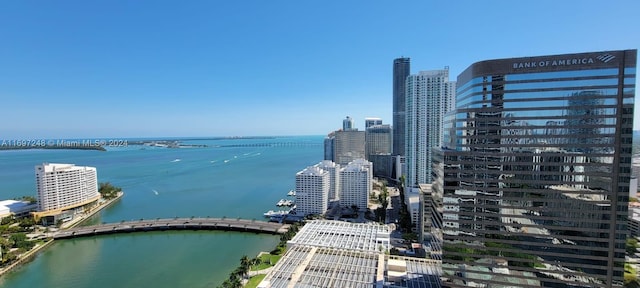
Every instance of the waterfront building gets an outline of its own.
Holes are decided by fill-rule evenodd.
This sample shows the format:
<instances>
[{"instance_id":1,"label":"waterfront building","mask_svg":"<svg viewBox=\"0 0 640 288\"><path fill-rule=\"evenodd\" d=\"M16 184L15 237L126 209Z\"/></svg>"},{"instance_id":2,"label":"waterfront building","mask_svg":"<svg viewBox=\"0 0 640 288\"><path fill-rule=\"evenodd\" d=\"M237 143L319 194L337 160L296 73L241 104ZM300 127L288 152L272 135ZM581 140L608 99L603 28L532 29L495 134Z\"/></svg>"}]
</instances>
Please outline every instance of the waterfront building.
<instances>
[{"instance_id":1,"label":"waterfront building","mask_svg":"<svg viewBox=\"0 0 640 288\"><path fill-rule=\"evenodd\" d=\"M340 165L328 160L324 160L317 164L316 166L321 169L327 171L329 175L329 187L328 202L339 200L340 184Z\"/></svg>"},{"instance_id":2,"label":"waterfront building","mask_svg":"<svg viewBox=\"0 0 640 288\"><path fill-rule=\"evenodd\" d=\"M29 215L29 213L37 210L37 203L29 203L28 201L12 200L4 200L0 202L0 219L10 216L17 216L17 217Z\"/></svg>"},{"instance_id":3,"label":"waterfront building","mask_svg":"<svg viewBox=\"0 0 640 288\"><path fill-rule=\"evenodd\" d=\"M373 167L371 163L363 159L356 159L344 167L340 168L340 174L339 178L340 186L340 206L347 207L357 206L359 210L366 210L368 207L369 196L373 188Z\"/></svg>"},{"instance_id":4,"label":"waterfront building","mask_svg":"<svg viewBox=\"0 0 640 288\"><path fill-rule=\"evenodd\" d=\"M456 109L445 116L443 144L433 165L442 172L436 173L432 197L442 197L434 205L441 203L442 218L431 224L442 230L444 276L449 287L541 287L620 287L623 281L627 227L636 68L636 50L625 50L492 60L474 63L458 76Z\"/></svg>"},{"instance_id":5,"label":"waterfront building","mask_svg":"<svg viewBox=\"0 0 640 288\"><path fill-rule=\"evenodd\" d=\"M75 214L83 212L86 206L93 204L100 199L100 195L98 191L97 172L95 167L77 166L73 164L65 164L43 163L45 164L35 166L35 171L37 191L37 207L38 212L34 212L34 216L39 220L43 217L47 217L46 221L56 221L59 219L71 219Z\"/></svg>"},{"instance_id":6,"label":"waterfront building","mask_svg":"<svg viewBox=\"0 0 640 288\"><path fill-rule=\"evenodd\" d=\"M330 186L330 177L329 172L322 169L317 166L310 166L301 171L296 174L296 214L299 215L304 216L312 214L323 214L327 211Z\"/></svg>"},{"instance_id":7,"label":"waterfront building","mask_svg":"<svg viewBox=\"0 0 640 288\"><path fill-rule=\"evenodd\" d=\"M412 258L397 256L386 255L390 248L390 230L388 226L375 223L352 223L340 221L320 220L313 220L304 225L292 240L287 242L287 251L274 267L265 277L257 287L283 288L288 287L440 287L440 280L441 270L439 262L428 259Z\"/></svg>"},{"instance_id":8,"label":"waterfront building","mask_svg":"<svg viewBox=\"0 0 640 288\"><path fill-rule=\"evenodd\" d=\"M393 123L392 122L393 128L393 155L397 155L404 156L406 147L405 146L406 96L405 90L406 90L405 80L410 74L410 58L401 58L394 59L393 64Z\"/></svg>"},{"instance_id":9,"label":"waterfront building","mask_svg":"<svg viewBox=\"0 0 640 288\"><path fill-rule=\"evenodd\" d=\"M349 131L354 130L354 124L353 120L350 116L346 116L346 117L343 121L343 131Z\"/></svg>"},{"instance_id":10,"label":"waterfront building","mask_svg":"<svg viewBox=\"0 0 640 288\"><path fill-rule=\"evenodd\" d=\"M409 75L406 80L406 89L405 146L406 150L405 154L407 164L405 187L413 187L417 188L419 184L431 183L431 161L432 155L431 148L440 146L442 138L442 120L444 113L451 109L455 92L455 82L449 81L449 70L446 66L443 70L422 71L416 75Z\"/></svg>"},{"instance_id":11,"label":"waterfront building","mask_svg":"<svg viewBox=\"0 0 640 288\"><path fill-rule=\"evenodd\" d=\"M334 131L333 161L340 165L345 165L356 159L362 159L366 158L365 149L365 131L350 130L348 131Z\"/></svg>"},{"instance_id":12,"label":"waterfront building","mask_svg":"<svg viewBox=\"0 0 640 288\"><path fill-rule=\"evenodd\" d=\"M365 118L365 130L369 128L370 127L378 125L383 125L382 119L381 118L373 117L369 117Z\"/></svg>"}]
</instances>

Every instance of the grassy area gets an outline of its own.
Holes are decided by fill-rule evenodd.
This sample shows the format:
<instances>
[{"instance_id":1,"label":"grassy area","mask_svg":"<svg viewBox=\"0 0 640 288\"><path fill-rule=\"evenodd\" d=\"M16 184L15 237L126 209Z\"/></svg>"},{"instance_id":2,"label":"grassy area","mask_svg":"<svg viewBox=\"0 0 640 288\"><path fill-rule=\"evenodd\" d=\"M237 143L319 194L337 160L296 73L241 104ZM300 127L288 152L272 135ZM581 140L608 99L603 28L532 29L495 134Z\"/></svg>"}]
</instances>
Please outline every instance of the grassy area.
<instances>
[{"instance_id":1,"label":"grassy area","mask_svg":"<svg viewBox=\"0 0 640 288\"><path fill-rule=\"evenodd\" d=\"M251 277L245 286L245 288L256 288L261 281L266 277L266 274L261 274Z\"/></svg>"},{"instance_id":2,"label":"grassy area","mask_svg":"<svg viewBox=\"0 0 640 288\"><path fill-rule=\"evenodd\" d=\"M282 256L282 254L278 255L266 254L262 254L259 258L261 259L260 264L252 266L250 271L255 271L265 269L274 266L277 262Z\"/></svg>"}]
</instances>

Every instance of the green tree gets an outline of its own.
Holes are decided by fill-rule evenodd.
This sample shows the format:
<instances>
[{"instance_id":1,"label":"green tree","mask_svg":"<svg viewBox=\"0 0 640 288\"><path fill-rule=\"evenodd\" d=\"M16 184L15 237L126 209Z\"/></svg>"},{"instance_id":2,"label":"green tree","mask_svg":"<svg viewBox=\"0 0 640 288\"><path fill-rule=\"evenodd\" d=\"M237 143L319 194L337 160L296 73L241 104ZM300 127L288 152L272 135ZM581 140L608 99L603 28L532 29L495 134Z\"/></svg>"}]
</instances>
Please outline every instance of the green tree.
<instances>
[{"instance_id":1,"label":"green tree","mask_svg":"<svg viewBox=\"0 0 640 288\"><path fill-rule=\"evenodd\" d=\"M638 240L635 238L627 238L626 243L626 252L630 254L632 254L636 253L636 249L638 248Z\"/></svg>"},{"instance_id":2,"label":"green tree","mask_svg":"<svg viewBox=\"0 0 640 288\"><path fill-rule=\"evenodd\" d=\"M245 255L243 255L240 260L240 268L242 276L247 276L247 274L251 266L252 261Z\"/></svg>"}]
</instances>

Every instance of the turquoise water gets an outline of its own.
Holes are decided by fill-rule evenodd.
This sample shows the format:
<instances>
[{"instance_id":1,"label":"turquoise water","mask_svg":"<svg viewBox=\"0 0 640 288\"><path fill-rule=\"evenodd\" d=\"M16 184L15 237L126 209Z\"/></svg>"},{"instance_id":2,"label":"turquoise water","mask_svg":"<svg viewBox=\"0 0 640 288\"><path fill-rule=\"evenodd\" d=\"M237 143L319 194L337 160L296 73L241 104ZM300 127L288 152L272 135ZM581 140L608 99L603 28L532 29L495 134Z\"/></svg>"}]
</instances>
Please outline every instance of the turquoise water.
<instances>
[{"instance_id":1,"label":"turquoise water","mask_svg":"<svg viewBox=\"0 0 640 288\"><path fill-rule=\"evenodd\" d=\"M187 141L192 144L208 144L209 148L184 148L180 149L150 148L143 150L138 146L110 149L106 152L71 150L40 150L0 151L0 198L8 199L25 195L35 195L34 166L43 162L68 163L97 167L99 182L109 182L124 189L125 195L119 202L101 212L92 222L115 222L142 218L207 216L216 217L239 217L263 220L262 213L276 208L274 204L295 186L295 172L322 160L322 136L303 137L285 137L270 139L212 140ZM231 232L154 232L125 234L57 241L34 260L16 271L0 278L0 287L214 287L220 284L237 265L242 255L254 256L260 251L270 251L278 241L278 236ZM223 147L227 145L239 145L293 142L302 145L241 147Z\"/></svg>"}]
</instances>

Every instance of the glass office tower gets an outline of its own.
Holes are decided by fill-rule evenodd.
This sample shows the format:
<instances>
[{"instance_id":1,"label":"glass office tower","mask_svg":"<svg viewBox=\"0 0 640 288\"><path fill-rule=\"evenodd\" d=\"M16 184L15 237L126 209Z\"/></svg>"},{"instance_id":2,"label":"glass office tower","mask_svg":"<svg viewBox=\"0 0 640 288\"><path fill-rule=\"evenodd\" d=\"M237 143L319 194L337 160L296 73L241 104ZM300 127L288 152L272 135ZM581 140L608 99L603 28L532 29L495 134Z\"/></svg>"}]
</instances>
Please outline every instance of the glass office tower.
<instances>
[{"instance_id":1,"label":"glass office tower","mask_svg":"<svg viewBox=\"0 0 640 288\"><path fill-rule=\"evenodd\" d=\"M457 287L604 287L621 286L623 278L630 172L637 50L625 50L483 61L473 64L457 77L456 109L445 116L443 144L435 163L434 195L439 195L437 211L442 211L437 222L443 239L443 263L445 286Z\"/></svg>"}]
</instances>

